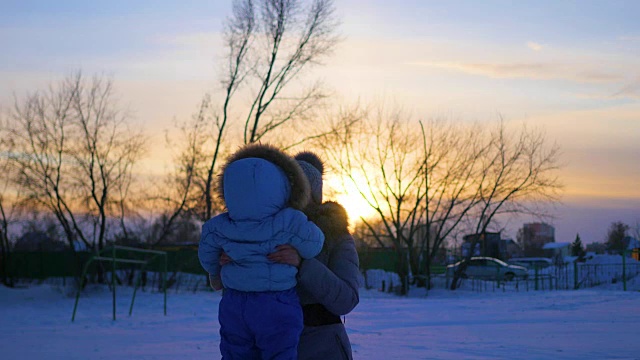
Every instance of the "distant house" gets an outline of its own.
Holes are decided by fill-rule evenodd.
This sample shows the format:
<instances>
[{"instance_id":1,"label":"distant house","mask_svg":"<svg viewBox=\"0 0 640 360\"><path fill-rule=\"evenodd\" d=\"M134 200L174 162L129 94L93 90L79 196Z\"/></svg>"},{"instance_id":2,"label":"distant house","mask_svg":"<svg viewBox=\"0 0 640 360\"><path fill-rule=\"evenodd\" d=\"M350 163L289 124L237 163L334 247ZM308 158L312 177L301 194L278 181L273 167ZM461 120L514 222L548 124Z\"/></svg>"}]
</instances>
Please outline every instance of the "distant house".
<instances>
[{"instance_id":1,"label":"distant house","mask_svg":"<svg viewBox=\"0 0 640 360\"><path fill-rule=\"evenodd\" d=\"M524 254L523 250L517 242L510 238L506 238L501 240L505 243L504 244L501 248L503 248L505 252L503 259L506 259L522 257Z\"/></svg>"},{"instance_id":2,"label":"distant house","mask_svg":"<svg viewBox=\"0 0 640 360\"><path fill-rule=\"evenodd\" d=\"M523 252L521 247L512 239L508 238L502 239L500 232L486 232L480 235L472 234L464 236L462 246L461 245L462 256L467 256L471 249L471 245L474 240L477 242L473 252L472 256L483 256L492 257L504 260L514 257L521 257Z\"/></svg>"},{"instance_id":3,"label":"distant house","mask_svg":"<svg viewBox=\"0 0 640 360\"><path fill-rule=\"evenodd\" d=\"M501 236L499 232L486 232L481 234L471 234L463 236L463 242L461 246L461 256L467 256L471 252L471 256L484 256L502 259L505 252L504 248L505 244L501 240ZM471 246L475 241L475 247L471 251Z\"/></svg>"},{"instance_id":4,"label":"distant house","mask_svg":"<svg viewBox=\"0 0 640 360\"><path fill-rule=\"evenodd\" d=\"M626 249L629 250L639 249L640 247L640 240L636 239L635 238L630 236L626 236L623 240L626 245Z\"/></svg>"},{"instance_id":5,"label":"distant house","mask_svg":"<svg viewBox=\"0 0 640 360\"><path fill-rule=\"evenodd\" d=\"M534 223L525 223L518 231L518 242L522 247L524 256L529 257L544 257L545 253L542 248L547 243L555 242L555 228L550 224L539 222Z\"/></svg>"},{"instance_id":6,"label":"distant house","mask_svg":"<svg viewBox=\"0 0 640 360\"><path fill-rule=\"evenodd\" d=\"M640 260L640 240L634 238L629 236L628 236L624 238L624 240L627 245L626 249L631 252L631 256L636 260Z\"/></svg>"},{"instance_id":7,"label":"distant house","mask_svg":"<svg viewBox=\"0 0 640 360\"><path fill-rule=\"evenodd\" d=\"M545 253L546 257L554 259L558 262L564 263L564 258L572 255L570 249L571 243L567 242L551 242L543 245L542 249Z\"/></svg>"}]
</instances>

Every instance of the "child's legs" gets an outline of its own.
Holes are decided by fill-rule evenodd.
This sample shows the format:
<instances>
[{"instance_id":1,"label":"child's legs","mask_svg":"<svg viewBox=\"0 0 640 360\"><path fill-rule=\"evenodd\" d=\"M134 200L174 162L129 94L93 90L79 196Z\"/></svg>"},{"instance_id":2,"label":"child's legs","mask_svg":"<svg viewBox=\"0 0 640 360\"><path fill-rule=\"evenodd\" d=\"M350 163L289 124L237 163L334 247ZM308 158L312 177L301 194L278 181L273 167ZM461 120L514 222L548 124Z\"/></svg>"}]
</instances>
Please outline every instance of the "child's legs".
<instances>
[{"instance_id":1,"label":"child's legs","mask_svg":"<svg viewBox=\"0 0 640 360\"><path fill-rule=\"evenodd\" d=\"M224 292L219 305L219 312L218 317L220 325L220 334L221 338L220 345L220 349L223 359L227 360L240 359L260 359L260 355L259 350L256 346L253 335L246 323L244 313L247 306L247 298L250 293L246 293L227 289Z\"/></svg>"},{"instance_id":2,"label":"child's legs","mask_svg":"<svg viewBox=\"0 0 640 360\"><path fill-rule=\"evenodd\" d=\"M260 349L263 359L297 359L297 347L303 327L302 311L295 288L286 291L258 293L252 298L253 304L247 304L246 313L247 325L255 335L256 346Z\"/></svg>"}]
</instances>

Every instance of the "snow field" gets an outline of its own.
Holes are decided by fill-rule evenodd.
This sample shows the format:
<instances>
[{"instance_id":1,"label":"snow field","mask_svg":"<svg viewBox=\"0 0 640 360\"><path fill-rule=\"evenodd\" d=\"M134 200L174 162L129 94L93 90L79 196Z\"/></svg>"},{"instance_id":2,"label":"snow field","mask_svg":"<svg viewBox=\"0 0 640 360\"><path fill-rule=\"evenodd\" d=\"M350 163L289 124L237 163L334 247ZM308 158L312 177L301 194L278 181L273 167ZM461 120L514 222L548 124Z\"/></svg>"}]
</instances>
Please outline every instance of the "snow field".
<instances>
[{"instance_id":1,"label":"snow field","mask_svg":"<svg viewBox=\"0 0 640 360\"><path fill-rule=\"evenodd\" d=\"M426 294L425 289L412 289L409 296L401 297L373 290L361 290L361 301L357 308L345 318L356 359L640 359L640 351L637 345L637 334L640 323L640 291L623 292L602 287L592 289L573 291L486 292L434 290ZM91 287L81 296L75 323L70 322L74 300L73 293L59 286L42 285L18 289L0 288L0 347L4 359L219 359L217 311L220 294L211 292L169 292L168 315L163 317L163 295L155 292L138 292L132 316L128 317L132 288L117 288L117 321L111 321L111 294L106 287Z\"/></svg>"}]
</instances>

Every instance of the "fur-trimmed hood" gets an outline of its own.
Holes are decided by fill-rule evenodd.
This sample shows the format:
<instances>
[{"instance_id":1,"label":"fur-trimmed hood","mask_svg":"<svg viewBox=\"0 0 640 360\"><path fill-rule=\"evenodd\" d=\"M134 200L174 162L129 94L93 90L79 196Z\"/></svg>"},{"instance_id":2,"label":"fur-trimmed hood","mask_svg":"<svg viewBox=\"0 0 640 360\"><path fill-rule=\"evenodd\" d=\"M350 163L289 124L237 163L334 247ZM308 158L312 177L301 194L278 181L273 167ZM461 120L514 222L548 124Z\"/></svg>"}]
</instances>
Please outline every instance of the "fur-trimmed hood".
<instances>
[{"instance_id":1,"label":"fur-trimmed hood","mask_svg":"<svg viewBox=\"0 0 640 360\"><path fill-rule=\"evenodd\" d=\"M343 206L336 202L328 201L320 205L306 210L308 218L312 221L322 230L325 235L325 245L332 241L335 241L345 235L349 234L348 226L349 226L347 213Z\"/></svg>"},{"instance_id":2,"label":"fur-trimmed hood","mask_svg":"<svg viewBox=\"0 0 640 360\"><path fill-rule=\"evenodd\" d=\"M258 144L254 143L242 147L228 158L218 179L218 185L217 192L226 205L228 210L230 210L227 201L231 190L242 192L247 189L235 189L243 185L235 183L236 180L246 180L244 179L233 179L235 187L226 188L227 194L225 194L225 175L229 170L231 165L235 163L240 164L240 160L251 159L260 162L256 159L262 159L276 166L286 176L289 195L286 205L294 208L300 210L304 209L308 204L310 200L310 187L309 182L297 161L287 154L274 146L266 144ZM270 196L273 194L267 193L260 193L259 196ZM277 182L277 176L267 180ZM264 176L274 176L267 174ZM263 175L256 174L258 177ZM250 161L243 161L246 163Z\"/></svg>"}]
</instances>

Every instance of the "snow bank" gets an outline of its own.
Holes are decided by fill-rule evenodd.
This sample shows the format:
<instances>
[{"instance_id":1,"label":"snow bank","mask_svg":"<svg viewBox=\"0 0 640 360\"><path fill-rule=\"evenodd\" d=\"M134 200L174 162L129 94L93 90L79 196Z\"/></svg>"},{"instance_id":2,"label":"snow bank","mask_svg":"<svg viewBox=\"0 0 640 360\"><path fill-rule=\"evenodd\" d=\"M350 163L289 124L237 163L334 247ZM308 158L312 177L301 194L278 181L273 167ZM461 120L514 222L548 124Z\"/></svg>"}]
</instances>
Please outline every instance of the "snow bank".
<instances>
[{"instance_id":1,"label":"snow bank","mask_svg":"<svg viewBox=\"0 0 640 360\"><path fill-rule=\"evenodd\" d=\"M376 289L383 292L398 292L401 286L401 282L400 277L396 273L383 270L379 269L370 269L365 272L364 277L364 285L366 289Z\"/></svg>"}]
</instances>

